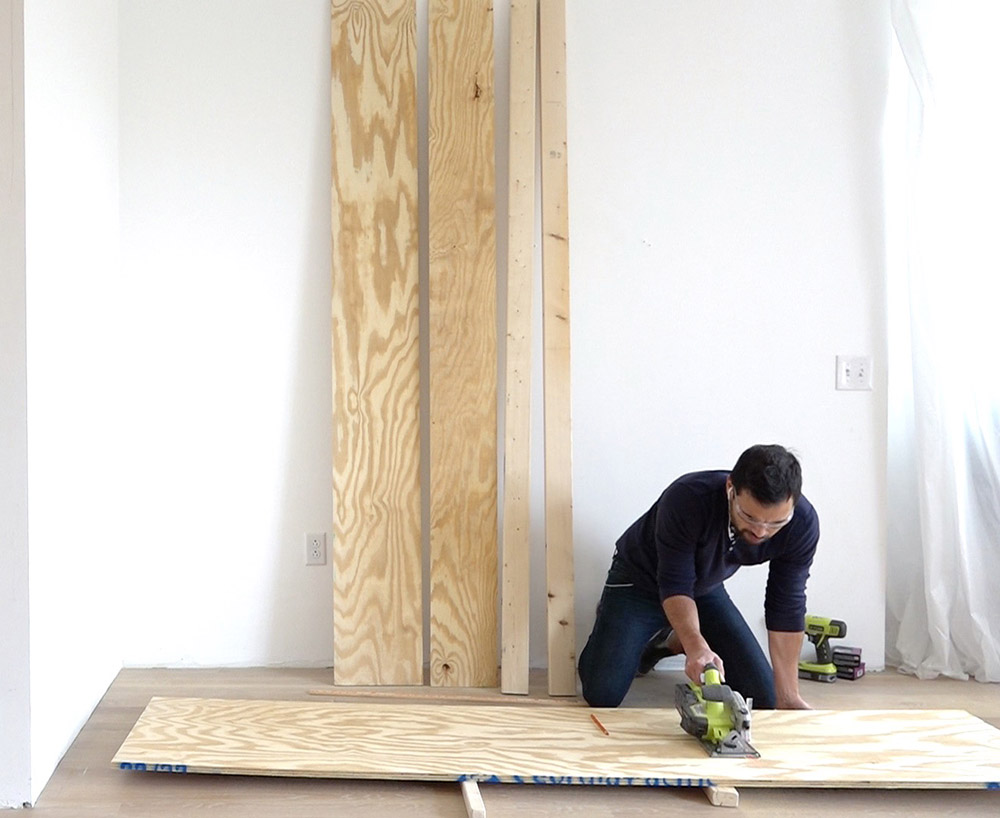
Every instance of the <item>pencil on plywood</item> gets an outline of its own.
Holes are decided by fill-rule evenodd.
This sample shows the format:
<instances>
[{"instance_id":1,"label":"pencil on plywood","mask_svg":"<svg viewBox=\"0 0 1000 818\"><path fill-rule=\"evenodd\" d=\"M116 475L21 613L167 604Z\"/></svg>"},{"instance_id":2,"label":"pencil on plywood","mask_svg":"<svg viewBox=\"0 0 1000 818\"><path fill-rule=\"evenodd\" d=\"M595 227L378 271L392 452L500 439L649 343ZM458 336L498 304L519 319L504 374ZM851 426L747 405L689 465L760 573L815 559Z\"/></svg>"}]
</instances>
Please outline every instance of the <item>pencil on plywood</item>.
<instances>
[{"instance_id":1,"label":"pencil on plywood","mask_svg":"<svg viewBox=\"0 0 1000 818\"><path fill-rule=\"evenodd\" d=\"M415 0L333 0L331 6L332 280L334 567L334 681L343 685L416 685L423 681L422 578L419 461L419 315Z\"/></svg>"}]
</instances>

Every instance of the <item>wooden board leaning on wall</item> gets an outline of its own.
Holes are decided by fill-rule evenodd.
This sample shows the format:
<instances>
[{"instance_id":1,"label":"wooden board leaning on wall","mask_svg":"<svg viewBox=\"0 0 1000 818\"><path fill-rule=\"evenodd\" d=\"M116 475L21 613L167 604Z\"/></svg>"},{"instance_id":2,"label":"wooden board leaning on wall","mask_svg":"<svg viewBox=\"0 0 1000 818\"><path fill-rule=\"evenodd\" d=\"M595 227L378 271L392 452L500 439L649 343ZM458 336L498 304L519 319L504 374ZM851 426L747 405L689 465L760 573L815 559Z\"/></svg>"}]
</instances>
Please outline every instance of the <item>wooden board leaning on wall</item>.
<instances>
[{"instance_id":1,"label":"wooden board leaning on wall","mask_svg":"<svg viewBox=\"0 0 1000 818\"><path fill-rule=\"evenodd\" d=\"M420 400L415 0L333 0L331 7L332 149L332 280L334 544L334 681L343 685L417 685L423 682L422 554L421 550L419 404Z\"/></svg>"},{"instance_id":2,"label":"wooden board leaning on wall","mask_svg":"<svg viewBox=\"0 0 1000 818\"><path fill-rule=\"evenodd\" d=\"M431 0L429 7L429 371L430 413L430 679L433 686L497 686L497 383L493 36L492 3L486 0L459 3Z\"/></svg>"}]
</instances>

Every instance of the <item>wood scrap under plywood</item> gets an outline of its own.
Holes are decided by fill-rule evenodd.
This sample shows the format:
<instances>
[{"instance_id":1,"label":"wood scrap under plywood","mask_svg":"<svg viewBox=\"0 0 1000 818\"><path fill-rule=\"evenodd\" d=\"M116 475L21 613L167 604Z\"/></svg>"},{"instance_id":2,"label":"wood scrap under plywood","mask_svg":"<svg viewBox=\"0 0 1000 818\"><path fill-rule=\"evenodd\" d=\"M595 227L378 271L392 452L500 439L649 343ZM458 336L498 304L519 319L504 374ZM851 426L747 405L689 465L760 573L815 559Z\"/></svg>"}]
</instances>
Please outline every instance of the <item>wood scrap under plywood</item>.
<instances>
[{"instance_id":1,"label":"wood scrap under plywood","mask_svg":"<svg viewBox=\"0 0 1000 818\"><path fill-rule=\"evenodd\" d=\"M475 781L505 783L693 787L779 787L923 789L997 789L1000 797L1000 730L959 710L763 711L755 714L753 742L762 755L759 759L709 758L697 741L681 730L676 712L672 709L629 708L601 709L599 718L609 734L598 730L587 707L534 707L343 703L175 698L153 698L113 759L119 768L197 773L401 780Z\"/></svg>"},{"instance_id":2,"label":"wood scrap under plywood","mask_svg":"<svg viewBox=\"0 0 1000 818\"><path fill-rule=\"evenodd\" d=\"M461 781L461 789L469 818L485 818L486 814L485 807L480 790L477 783L471 780Z\"/></svg>"}]
</instances>

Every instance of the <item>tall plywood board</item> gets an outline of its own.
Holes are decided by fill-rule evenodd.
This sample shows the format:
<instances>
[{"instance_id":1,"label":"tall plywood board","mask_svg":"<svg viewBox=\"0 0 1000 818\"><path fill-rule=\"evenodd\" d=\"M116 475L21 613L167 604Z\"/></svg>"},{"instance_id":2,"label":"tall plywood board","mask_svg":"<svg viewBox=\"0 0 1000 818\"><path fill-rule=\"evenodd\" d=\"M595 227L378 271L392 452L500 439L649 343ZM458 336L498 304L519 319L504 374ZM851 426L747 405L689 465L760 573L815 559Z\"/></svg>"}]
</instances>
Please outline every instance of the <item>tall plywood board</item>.
<instances>
[{"instance_id":1,"label":"tall plywood board","mask_svg":"<svg viewBox=\"0 0 1000 818\"><path fill-rule=\"evenodd\" d=\"M1000 731L964 710L768 711L754 715L754 741L761 759L709 758L696 740L682 731L676 711L669 708L622 708L597 711L607 734L597 728L587 707L362 704L153 698L113 760L121 768L187 772L339 778L454 781L466 779L523 784L581 784L674 787L707 786L922 789L995 789L1000 803Z\"/></svg>"},{"instance_id":2,"label":"tall plywood board","mask_svg":"<svg viewBox=\"0 0 1000 818\"><path fill-rule=\"evenodd\" d=\"M497 379L493 44L492 3L488 0L430 0L428 75L429 264L430 560L430 682L436 686L495 686L498 680L497 643Z\"/></svg>"},{"instance_id":3,"label":"tall plywood board","mask_svg":"<svg viewBox=\"0 0 1000 818\"><path fill-rule=\"evenodd\" d=\"M334 680L339 685L420 685L423 679L422 578L419 460L419 318L415 0L333 0L331 5L332 139L332 223L333 267L332 296L334 444L333 463L334 502Z\"/></svg>"}]
</instances>

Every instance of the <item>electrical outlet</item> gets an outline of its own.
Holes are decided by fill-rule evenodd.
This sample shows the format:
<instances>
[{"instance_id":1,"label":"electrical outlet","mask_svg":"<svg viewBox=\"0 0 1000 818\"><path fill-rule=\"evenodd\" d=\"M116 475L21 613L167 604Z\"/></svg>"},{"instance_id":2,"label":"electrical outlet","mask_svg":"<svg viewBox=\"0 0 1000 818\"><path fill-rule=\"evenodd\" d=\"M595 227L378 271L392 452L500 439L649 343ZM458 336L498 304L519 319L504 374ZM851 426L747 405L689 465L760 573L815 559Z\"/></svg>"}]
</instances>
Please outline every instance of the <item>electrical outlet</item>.
<instances>
[{"instance_id":1,"label":"electrical outlet","mask_svg":"<svg viewBox=\"0 0 1000 818\"><path fill-rule=\"evenodd\" d=\"M872 390L872 357L868 355L838 355L836 359L836 390Z\"/></svg>"},{"instance_id":2,"label":"electrical outlet","mask_svg":"<svg viewBox=\"0 0 1000 818\"><path fill-rule=\"evenodd\" d=\"M306 535L306 565L325 565L327 561L326 548L326 533L311 533Z\"/></svg>"}]
</instances>

